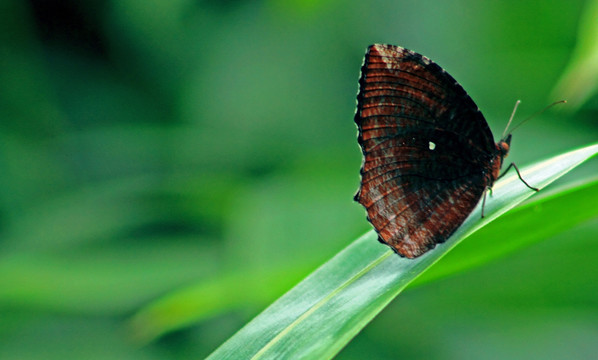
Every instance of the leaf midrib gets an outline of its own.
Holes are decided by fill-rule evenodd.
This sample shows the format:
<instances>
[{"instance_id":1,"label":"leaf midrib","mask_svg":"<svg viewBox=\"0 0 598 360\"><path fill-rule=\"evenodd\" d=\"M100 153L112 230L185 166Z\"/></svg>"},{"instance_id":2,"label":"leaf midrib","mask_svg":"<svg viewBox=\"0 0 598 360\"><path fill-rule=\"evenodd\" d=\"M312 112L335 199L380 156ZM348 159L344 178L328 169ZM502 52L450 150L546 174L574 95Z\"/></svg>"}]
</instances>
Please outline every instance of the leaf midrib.
<instances>
[{"instance_id":1,"label":"leaf midrib","mask_svg":"<svg viewBox=\"0 0 598 360\"><path fill-rule=\"evenodd\" d=\"M251 359L255 360L259 359L283 337L321 307L337 294L350 285L368 273L372 269L394 253L390 250L388 250L381 255L357 273L353 275L341 285L313 305L298 317L284 329L281 331L263 346Z\"/></svg>"}]
</instances>

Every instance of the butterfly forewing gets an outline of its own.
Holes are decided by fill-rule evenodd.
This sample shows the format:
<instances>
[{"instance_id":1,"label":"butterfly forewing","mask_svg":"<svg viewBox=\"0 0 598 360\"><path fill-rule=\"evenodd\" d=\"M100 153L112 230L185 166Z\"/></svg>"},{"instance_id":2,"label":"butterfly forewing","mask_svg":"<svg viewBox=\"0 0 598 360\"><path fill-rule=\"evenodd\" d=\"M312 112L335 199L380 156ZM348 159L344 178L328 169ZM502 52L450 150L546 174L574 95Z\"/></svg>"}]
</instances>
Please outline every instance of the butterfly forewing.
<instances>
[{"instance_id":1,"label":"butterfly forewing","mask_svg":"<svg viewBox=\"0 0 598 360\"><path fill-rule=\"evenodd\" d=\"M382 240L402 256L413 257L419 256L448 238L473 210L488 184L486 172L495 153L495 145L488 125L472 100L455 80L437 65L425 57L400 47L388 45L372 45L366 54L359 83L358 104L355 118L359 131L359 140L364 157L361 173L361 186L355 198L367 209L368 217Z\"/></svg>"}]
</instances>

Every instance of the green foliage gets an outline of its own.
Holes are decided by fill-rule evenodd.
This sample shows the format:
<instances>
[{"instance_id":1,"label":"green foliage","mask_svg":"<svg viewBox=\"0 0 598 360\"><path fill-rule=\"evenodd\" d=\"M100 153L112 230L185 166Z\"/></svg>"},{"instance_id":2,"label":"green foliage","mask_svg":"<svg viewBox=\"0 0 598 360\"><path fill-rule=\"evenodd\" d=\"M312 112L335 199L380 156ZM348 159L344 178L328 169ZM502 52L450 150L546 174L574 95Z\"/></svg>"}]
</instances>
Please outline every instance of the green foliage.
<instances>
[{"instance_id":1,"label":"green foliage","mask_svg":"<svg viewBox=\"0 0 598 360\"><path fill-rule=\"evenodd\" d=\"M215 352L209 359L249 358L254 359L308 358L330 359L400 292L412 281L441 258L447 252L466 237L531 195L529 189L519 181L517 175L512 174L495 184L494 197L486 203L487 217L482 219L480 205L446 243L416 259L400 258L386 247L376 243L376 234L372 231L360 238L309 276L263 312ZM598 144L562 155L528 167L522 171L522 176L542 188L598 152ZM528 227L510 235L515 239L537 238L535 229ZM586 219L598 216L598 210L589 206L578 209L578 216ZM566 218L557 225L561 231L576 224L579 218ZM498 243L499 251L477 255L485 260L505 252L505 244ZM579 198L575 191L559 195L557 201L561 206L569 202L566 197ZM511 216L508 222L501 221L500 225L509 228L520 226L519 219ZM544 217L537 212L525 220L539 220ZM598 190L598 181L588 188L595 194ZM587 189L577 191L587 193Z\"/></svg>"},{"instance_id":2,"label":"green foliage","mask_svg":"<svg viewBox=\"0 0 598 360\"><path fill-rule=\"evenodd\" d=\"M565 108L571 111L578 109L596 93L598 89L598 23L596 20L598 17L598 1L592 0L587 2L587 4L580 21L579 31L577 43L567 68L561 77L558 84L554 88L552 96L556 98L560 98L571 99L570 103L571 107Z\"/></svg>"},{"instance_id":3,"label":"green foliage","mask_svg":"<svg viewBox=\"0 0 598 360\"><path fill-rule=\"evenodd\" d=\"M481 108L495 132L500 133L516 99L521 99L519 119L557 99L548 97L576 48L589 49L592 25L579 27L594 2L578 0L563 4L538 1L449 2L276 1L105 1L29 2L5 0L0 17L0 359L185 359L206 357L259 312L370 227L361 208L351 200L357 187L360 158L353 119L359 67L367 44L386 42L411 48L434 59L460 81ZM340 359L443 358L488 358L497 353L503 358L570 355L582 349L591 355L597 352L590 321L598 316L595 263L598 259L596 216L591 211L594 187L574 183L596 175L595 159L541 192L533 202L514 209L477 232L422 275L338 354ZM553 108L516 130L509 159L521 165L596 141L596 102L590 90L568 114Z\"/></svg>"}]
</instances>

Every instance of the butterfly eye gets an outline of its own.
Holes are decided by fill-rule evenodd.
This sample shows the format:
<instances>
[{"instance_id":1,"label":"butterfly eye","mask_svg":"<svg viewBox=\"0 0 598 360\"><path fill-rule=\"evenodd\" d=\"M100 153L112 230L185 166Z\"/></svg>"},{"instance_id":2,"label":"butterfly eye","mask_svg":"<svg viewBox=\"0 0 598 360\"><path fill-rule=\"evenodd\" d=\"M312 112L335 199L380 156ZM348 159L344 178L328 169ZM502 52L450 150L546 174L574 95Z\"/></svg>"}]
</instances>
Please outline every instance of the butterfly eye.
<instances>
[{"instance_id":1,"label":"butterfly eye","mask_svg":"<svg viewBox=\"0 0 598 360\"><path fill-rule=\"evenodd\" d=\"M508 154L510 147L508 143L504 141L500 141L498 144L499 149L502 155L502 156L506 157L507 153Z\"/></svg>"},{"instance_id":2,"label":"butterfly eye","mask_svg":"<svg viewBox=\"0 0 598 360\"><path fill-rule=\"evenodd\" d=\"M435 150L436 146L436 144L435 143L430 141L429 144L429 149L431 150Z\"/></svg>"}]
</instances>

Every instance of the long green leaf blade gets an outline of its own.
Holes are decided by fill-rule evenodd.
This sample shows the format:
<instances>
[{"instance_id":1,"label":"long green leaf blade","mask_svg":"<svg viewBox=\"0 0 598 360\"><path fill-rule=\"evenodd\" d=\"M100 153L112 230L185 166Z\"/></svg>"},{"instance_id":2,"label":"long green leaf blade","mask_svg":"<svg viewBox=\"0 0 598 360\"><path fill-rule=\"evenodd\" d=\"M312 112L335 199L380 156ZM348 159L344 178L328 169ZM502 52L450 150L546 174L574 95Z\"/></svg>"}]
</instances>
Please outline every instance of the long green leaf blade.
<instances>
[{"instance_id":1,"label":"long green leaf blade","mask_svg":"<svg viewBox=\"0 0 598 360\"><path fill-rule=\"evenodd\" d=\"M213 353L208 359L234 359L331 358L403 289L418 276L464 238L533 194L512 172L495 184L493 196L488 198L485 209L486 217L481 219L479 206L448 241L420 257L412 260L398 257L384 246L377 243L375 233L370 232L358 239L288 292L259 315ZM522 171L522 176L536 187L543 188L598 152L598 144L578 149L526 167Z\"/></svg>"}]
</instances>

